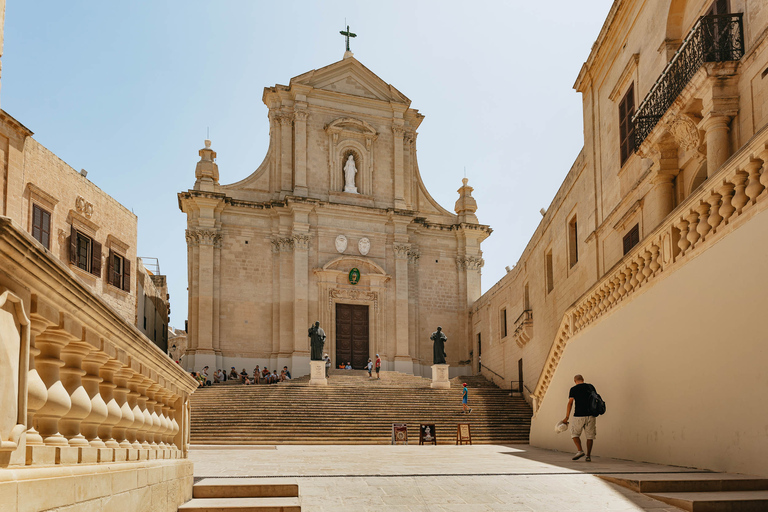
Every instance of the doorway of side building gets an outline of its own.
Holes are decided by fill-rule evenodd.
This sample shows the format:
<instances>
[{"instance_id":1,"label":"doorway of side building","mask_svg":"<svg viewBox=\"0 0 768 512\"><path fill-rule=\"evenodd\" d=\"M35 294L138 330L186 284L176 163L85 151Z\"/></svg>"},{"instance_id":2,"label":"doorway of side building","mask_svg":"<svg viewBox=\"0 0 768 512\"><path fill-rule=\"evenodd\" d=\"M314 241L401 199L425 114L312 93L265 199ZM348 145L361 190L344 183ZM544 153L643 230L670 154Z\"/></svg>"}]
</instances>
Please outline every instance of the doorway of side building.
<instances>
[{"instance_id":1,"label":"doorway of side building","mask_svg":"<svg viewBox=\"0 0 768 512\"><path fill-rule=\"evenodd\" d=\"M336 303L336 365L343 363L351 362L352 369L362 369L366 367L369 356L369 306Z\"/></svg>"}]
</instances>

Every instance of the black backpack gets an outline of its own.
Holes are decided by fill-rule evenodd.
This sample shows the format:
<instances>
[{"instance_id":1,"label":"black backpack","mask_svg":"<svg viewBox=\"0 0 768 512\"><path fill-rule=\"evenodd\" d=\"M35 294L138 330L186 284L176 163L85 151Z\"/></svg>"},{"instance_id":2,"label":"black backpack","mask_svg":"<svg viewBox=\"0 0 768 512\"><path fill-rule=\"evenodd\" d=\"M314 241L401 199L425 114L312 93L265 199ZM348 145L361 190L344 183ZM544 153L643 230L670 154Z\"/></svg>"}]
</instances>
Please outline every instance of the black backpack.
<instances>
[{"instance_id":1,"label":"black backpack","mask_svg":"<svg viewBox=\"0 0 768 512\"><path fill-rule=\"evenodd\" d=\"M589 396L588 403L588 411L590 416L596 417L605 413L606 411L606 404L593 386Z\"/></svg>"}]
</instances>

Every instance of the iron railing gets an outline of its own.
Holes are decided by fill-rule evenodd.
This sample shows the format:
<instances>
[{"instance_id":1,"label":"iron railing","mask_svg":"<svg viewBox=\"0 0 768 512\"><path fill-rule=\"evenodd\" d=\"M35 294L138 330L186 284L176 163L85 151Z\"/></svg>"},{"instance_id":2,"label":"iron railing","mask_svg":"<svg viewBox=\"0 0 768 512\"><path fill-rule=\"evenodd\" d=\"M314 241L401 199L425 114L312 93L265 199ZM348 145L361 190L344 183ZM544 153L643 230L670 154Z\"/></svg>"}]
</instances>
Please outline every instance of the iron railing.
<instances>
[{"instance_id":1,"label":"iron railing","mask_svg":"<svg viewBox=\"0 0 768 512\"><path fill-rule=\"evenodd\" d=\"M709 62L739 61L744 53L744 42L742 13L705 16L698 20L645 98L638 108L633 119L635 150L641 145L703 64Z\"/></svg>"}]
</instances>

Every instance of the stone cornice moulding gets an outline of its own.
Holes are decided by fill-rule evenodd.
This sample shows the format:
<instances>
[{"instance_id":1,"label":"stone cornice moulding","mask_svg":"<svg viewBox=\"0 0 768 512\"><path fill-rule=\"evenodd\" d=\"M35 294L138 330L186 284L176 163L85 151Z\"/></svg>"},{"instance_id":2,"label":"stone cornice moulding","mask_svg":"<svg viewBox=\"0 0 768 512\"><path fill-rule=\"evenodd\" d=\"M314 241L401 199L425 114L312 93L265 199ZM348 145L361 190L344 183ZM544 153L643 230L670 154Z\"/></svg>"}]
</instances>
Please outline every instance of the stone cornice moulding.
<instances>
[{"instance_id":1,"label":"stone cornice moulding","mask_svg":"<svg viewBox=\"0 0 768 512\"><path fill-rule=\"evenodd\" d=\"M109 249L115 248L124 254L122 255L127 255L128 251L129 251L130 245L124 242L112 234L107 235L106 244Z\"/></svg>"},{"instance_id":2,"label":"stone cornice moulding","mask_svg":"<svg viewBox=\"0 0 768 512\"><path fill-rule=\"evenodd\" d=\"M68 215L67 222L68 224L72 224L76 229L94 238L99 229L99 225L85 217L75 210L70 210Z\"/></svg>"},{"instance_id":3,"label":"stone cornice moulding","mask_svg":"<svg viewBox=\"0 0 768 512\"><path fill-rule=\"evenodd\" d=\"M609 99L614 102L618 100L619 96L623 94L630 81L637 78L636 74L639 64L640 53L635 53L630 58L625 66L614 87L609 95Z\"/></svg>"},{"instance_id":4,"label":"stone cornice moulding","mask_svg":"<svg viewBox=\"0 0 768 512\"><path fill-rule=\"evenodd\" d=\"M52 212L56 205L59 201L59 199L44 190L33 183L27 182L27 188L30 193L30 198L39 203L41 203L41 206L48 206Z\"/></svg>"},{"instance_id":5,"label":"stone cornice moulding","mask_svg":"<svg viewBox=\"0 0 768 512\"><path fill-rule=\"evenodd\" d=\"M620 231L623 231L627 222L632 219L637 211L641 211L644 203L644 196L633 203L632 205L620 219L616 223L613 228Z\"/></svg>"}]
</instances>

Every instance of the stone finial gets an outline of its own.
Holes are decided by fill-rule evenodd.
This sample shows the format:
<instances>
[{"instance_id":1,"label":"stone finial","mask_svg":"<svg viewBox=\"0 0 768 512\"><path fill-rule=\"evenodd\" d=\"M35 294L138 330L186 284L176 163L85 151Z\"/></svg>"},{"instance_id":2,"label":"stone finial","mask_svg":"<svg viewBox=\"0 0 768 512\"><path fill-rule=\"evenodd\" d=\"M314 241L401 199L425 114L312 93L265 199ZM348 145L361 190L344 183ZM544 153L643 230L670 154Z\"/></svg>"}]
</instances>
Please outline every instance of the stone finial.
<instances>
[{"instance_id":1,"label":"stone finial","mask_svg":"<svg viewBox=\"0 0 768 512\"><path fill-rule=\"evenodd\" d=\"M219 183L219 174L218 167L215 161L217 155L215 151L211 149L211 141L206 139L204 148L199 150L200 160L197 164L195 173L196 179L194 189L198 190L211 192L218 191Z\"/></svg>"},{"instance_id":2,"label":"stone finial","mask_svg":"<svg viewBox=\"0 0 768 512\"><path fill-rule=\"evenodd\" d=\"M459 196L460 196L455 205L455 211L459 218L459 223L473 223L477 224L478 220L475 214L477 210L477 204L475 200L471 195L473 188L467 184L469 179L463 178L462 183L463 183L462 187L458 189Z\"/></svg>"}]
</instances>

